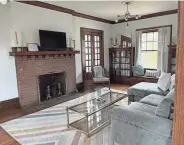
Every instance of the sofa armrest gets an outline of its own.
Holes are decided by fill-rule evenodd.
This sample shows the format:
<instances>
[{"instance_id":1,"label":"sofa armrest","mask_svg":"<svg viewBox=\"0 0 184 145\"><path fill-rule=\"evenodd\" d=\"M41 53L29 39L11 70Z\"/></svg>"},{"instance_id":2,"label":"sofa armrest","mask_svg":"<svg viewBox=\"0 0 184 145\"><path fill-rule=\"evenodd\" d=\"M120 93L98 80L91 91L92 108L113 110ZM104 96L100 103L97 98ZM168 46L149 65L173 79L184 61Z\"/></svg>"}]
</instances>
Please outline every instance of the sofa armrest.
<instances>
[{"instance_id":1,"label":"sofa armrest","mask_svg":"<svg viewBox=\"0 0 184 145\"><path fill-rule=\"evenodd\" d=\"M117 107L111 110L111 118L113 122L113 119L121 121L124 123L125 123L141 128L157 134L162 135L166 137L171 137L172 131L172 120L171 120L164 118L159 117L153 114L152 114L138 110L133 109L129 107Z\"/></svg>"}]
</instances>

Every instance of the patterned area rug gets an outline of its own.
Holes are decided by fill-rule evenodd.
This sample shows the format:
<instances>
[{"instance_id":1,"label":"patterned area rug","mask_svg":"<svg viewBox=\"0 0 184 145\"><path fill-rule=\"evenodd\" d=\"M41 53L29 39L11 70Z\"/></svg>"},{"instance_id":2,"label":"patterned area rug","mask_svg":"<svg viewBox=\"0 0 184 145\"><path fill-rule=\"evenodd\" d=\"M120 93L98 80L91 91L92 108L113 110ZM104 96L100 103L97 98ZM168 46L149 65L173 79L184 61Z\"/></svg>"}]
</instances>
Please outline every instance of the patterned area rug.
<instances>
[{"instance_id":1,"label":"patterned area rug","mask_svg":"<svg viewBox=\"0 0 184 145\"><path fill-rule=\"evenodd\" d=\"M67 129L66 122L66 107L69 106L89 100L97 96L97 92L93 92L73 100L54 106L38 112L24 116L20 118L1 124L0 125L0 126L16 140L21 144L24 145L109 145L110 127L110 126L105 127L105 128L96 134L89 138L86 137L86 135L74 129L68 128ZM117 105L127 105L128 103L128 99L126 98L117 103ZM71 116L71 121L75 120L79 117L81 117L77 114L73 113L69 116ZM100 90L102 94L108 91L107 87ZM112 90L117 92L121 92L123 91Z\"/></svg>"}]
</instances>

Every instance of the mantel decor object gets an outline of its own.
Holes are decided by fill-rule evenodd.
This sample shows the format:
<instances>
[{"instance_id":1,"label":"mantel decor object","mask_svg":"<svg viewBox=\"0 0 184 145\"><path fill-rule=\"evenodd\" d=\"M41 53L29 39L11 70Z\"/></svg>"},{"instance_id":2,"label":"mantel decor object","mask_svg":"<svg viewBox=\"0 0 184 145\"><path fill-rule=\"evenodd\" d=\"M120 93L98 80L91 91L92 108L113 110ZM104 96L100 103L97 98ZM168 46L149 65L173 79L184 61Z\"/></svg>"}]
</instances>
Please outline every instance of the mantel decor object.
<instances>
[{"instance_id":1,"label":"mantel decor object","mask_svg":"<svg viewBox=\"0 0 184 145\"><path fill-rule=\"evenodd\" d=\"M24 49L23 48L19 46L19 41L17 31L15 31L15 39L16 47L13 47L16 49L12 50L16 52L20 52Z\"/></svg>"},{"instance_id":2,"label":"mantel decor object","mask_svg":"<svg viewBox=\"0 0 184 145\"><path fill-rule=\"evenodd\" d=\"M27 43L28 51L38 51L38 44L36 43Z\"/></svg>"}]
</instances>

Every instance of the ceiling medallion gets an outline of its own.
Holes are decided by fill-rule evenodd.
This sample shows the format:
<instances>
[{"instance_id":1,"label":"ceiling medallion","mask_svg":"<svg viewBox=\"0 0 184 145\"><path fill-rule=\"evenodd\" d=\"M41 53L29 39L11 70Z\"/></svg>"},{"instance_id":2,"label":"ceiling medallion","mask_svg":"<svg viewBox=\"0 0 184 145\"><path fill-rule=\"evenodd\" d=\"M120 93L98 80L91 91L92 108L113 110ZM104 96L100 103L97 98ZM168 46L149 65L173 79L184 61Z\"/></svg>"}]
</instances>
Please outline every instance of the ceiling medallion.
<instances>
[{"instance_id":1,"label":"ceiling medallion","mask_svg":"<svg viewBox=\"0 0 184 145\"><path fill-rule=\"evenodd\" d=\"M138 15L131 15L129 11L129 5L133 4L132 3L131 1L123 1L125 2L120 2L125 5L126 5L127 9L124 15L117 15L117 19L115 21L117 24L118 22L119 21L124 19L127 23L127 27L126 25L127 29L129 27L129 23L128 22L130 18L132 18L139 19L141 16L137 14Z\"/></svg>"}]
</instances>

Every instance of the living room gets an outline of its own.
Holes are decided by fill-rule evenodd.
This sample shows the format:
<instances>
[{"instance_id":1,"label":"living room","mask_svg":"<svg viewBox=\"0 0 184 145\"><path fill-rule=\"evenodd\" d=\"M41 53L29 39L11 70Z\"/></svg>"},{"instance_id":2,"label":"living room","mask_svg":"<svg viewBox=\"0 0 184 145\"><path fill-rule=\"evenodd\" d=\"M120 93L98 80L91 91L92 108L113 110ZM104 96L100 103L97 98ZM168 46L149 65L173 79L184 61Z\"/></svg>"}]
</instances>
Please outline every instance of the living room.
<instances>
[{"instance_id":1,"label":"living room","mask_svg":"<svg viewBox=\"0 0 184 145\"><path fill-rule=\"evenodd\" d=\"M177 144L183 144L182 140L176 140L180 134L173 136L172 131L177 134L182 127L175 126L177 130L172 129L172 122L179 123L176 119L179 113L173 110L181 110L182 108L176 107L176 100L180 100L182 88L182 79L176 79L183 75L177 71L183 69L175 66L182 66L182 61L175 61L179 59L183 59L179 52L183 45L180 37L179 24L183 19L178 17L178 3L182 12L183 2L173 1L87 1L14 1L2 0L0 4L0 16L1 20L0 37L0 56L1 60L0 67L2 68L0 86L1 86L0 109L0 144L53 144L64 145L73 144L77 145L110 144L117 144L130 145L134 144L145 145L160 144L164 145ZM138 138L129 138L133 135ZM164 106L170 109L162 108ZM179 102L181 107L182 101Z\"/></svg>"}]
</instances>

